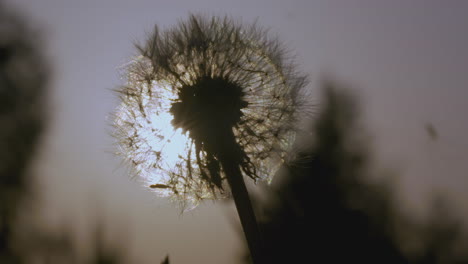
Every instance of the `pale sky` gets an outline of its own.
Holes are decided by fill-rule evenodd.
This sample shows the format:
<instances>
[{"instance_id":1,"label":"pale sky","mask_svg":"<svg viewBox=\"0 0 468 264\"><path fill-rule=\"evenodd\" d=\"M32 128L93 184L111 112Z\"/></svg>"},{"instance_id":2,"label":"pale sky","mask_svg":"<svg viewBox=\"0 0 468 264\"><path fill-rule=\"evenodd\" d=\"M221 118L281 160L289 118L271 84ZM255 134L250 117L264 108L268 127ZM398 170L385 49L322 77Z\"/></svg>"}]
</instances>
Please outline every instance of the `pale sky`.
<instances>
[{"instance_id":1,"label":"pale sky","mask_svg":"<svg viewBox=\"0 0 468 264\"><path fill-rule=\"evenodd\" d=\"M400 176L398 191L407 206L422 207L431 190L440 188L448 190L461 212L468 217L468 205L465 192L468 186L468 123L465 115L468 111L468 1L346 0L297 1L241 0L236 1L204 0L199 1L91 0L7 0L34 21L34 25L45 33L44 39L53 69L51 88L51 122L34 168L42 194L40 214L50 226L72 221L78 228L79 239L84 241L98 210L111 231L125 231L112 237L114 241L122 240L130 244L129 253L143 263L156 263L169 253L172 263L236 263L242 237L234 210L222 202L210 203L184 214L170 204L162 202L144 187L129 178L116 157L111 154L113 150L109 115L117 105L117 96L110 90L122 84L116 69L135 54L134 41L143 40L155 23L164 28L186 18L189 12L223 15L227 14L248 23L258 19L259 25L270 28L297 57L298 69L311 75L311 91L318 91L318 81L323 73L337 77L360 93L367 123L376 155L382 166L394 169ZM440 135L436 142L431 140L424 127L427 123L432 123Z\"/></svg>"}]
</instances>

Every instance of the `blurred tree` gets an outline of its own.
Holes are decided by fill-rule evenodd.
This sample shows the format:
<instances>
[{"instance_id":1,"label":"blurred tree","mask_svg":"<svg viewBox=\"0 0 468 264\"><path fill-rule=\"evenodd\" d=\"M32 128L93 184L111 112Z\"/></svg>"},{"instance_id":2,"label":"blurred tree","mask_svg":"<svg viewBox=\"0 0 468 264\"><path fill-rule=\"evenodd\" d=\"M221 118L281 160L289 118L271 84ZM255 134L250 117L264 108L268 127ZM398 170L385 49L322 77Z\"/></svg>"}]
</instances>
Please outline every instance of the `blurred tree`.
<instances>
[{"instance_id":1,"label":"blurred tree","mask_svg":"<svg viewBox=\"0 0 468 264\"><path fill-rule=\"evenodd\" d=\"M300 150L296 158L285 165L274 179L269 201L260 205L262 218L260 226L265 241L270 263L312 263L316 262L337 263L349 262L364 263L416 263L420 264L439 263L468 263L468 258L460 253L460 246L465 249L467 244L460 232L459 225L455 225L447 210L441 213L440 209L445 207L438 205L428 224L418 223L404 229L407 233L401 234L400 226L413 221L399 211L394 201L391 186L387 183L377 182L371 178L369 146L364 130L359 125L357 103L356 99L335 82L325 81L323 85L323 107L311 130L313 137L300 141L297 145L304 145L305 141L312 142L312 147ZM404 246L407 242L401 239L415 240L420 247L416 250L404 250Z\"/></svg>"},{"instance_id":2,"label":"blurred tree","mask_svg":"<svg viewBox=\"0 0 468 264\"><path fill-rule=\"evenodd\" d=\"M14 253L12 246L12 233L14 229L15 219L20 202L28 192L27 186L28 178L26 174L27 166L34 155L37 143L45 124L44 107L44 95L46 91L48 76L48 68L40 52L41 48L36 36L25 22L16 15L7 10L4 5L0 2L0 132L0 263L19 263L20 257Z\"/></svg>"}]
</instances>

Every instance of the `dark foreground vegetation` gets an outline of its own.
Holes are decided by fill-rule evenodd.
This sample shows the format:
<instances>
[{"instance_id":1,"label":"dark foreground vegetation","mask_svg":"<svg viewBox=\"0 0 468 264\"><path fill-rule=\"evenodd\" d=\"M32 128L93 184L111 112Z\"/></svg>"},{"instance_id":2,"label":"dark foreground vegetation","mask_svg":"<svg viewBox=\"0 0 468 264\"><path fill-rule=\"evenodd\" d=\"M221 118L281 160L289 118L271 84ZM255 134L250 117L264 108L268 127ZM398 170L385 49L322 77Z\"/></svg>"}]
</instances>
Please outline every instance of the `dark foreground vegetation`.
<instances>
[{"instance_id":1,"label":"dark foreground vegetation","mask_svg":"<svg viewBox=\"0 0 468 264\"><path fill-rule=\"evenodd\" d=\"M459 220L447 201L442 196L434 198L431 211L424 222L403 213L393 194L392 186L387 176L372 167L373 163L365 131L360 124L357 99L343 86L335 82L327 81L322 84L323 97L321 110L308 135L296 145L300 146L309 141L309 147L301 148L295 157L280 170L269 192L270 200L260 203L258 214L262 215L260 226L263 233L265 251L270 263L414 263L418 264L441 263L468 263L468 237Z\"/></svg>"}]
</instances>

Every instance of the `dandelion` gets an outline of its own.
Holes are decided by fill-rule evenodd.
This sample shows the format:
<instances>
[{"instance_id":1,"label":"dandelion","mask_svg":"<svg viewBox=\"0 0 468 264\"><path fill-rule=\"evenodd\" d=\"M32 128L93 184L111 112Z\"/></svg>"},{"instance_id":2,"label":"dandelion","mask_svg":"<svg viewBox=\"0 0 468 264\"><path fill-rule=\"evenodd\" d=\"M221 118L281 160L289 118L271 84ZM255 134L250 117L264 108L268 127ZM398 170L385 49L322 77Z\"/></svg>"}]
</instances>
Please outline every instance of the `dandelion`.
<instances>
[{"instance_id":1,"label":"dandelion","mask_svg":"<svg viewBox=\"0 0 468 264\"><path fill-rule=\"evenodd\" d=\"M243 222L255 222L243 176L259 181L269 181L273 173L285 157L294 137L294 122L297 118L300 90L306 83L306 77L297 74L278 41L267 36L267 32L255 24L246 26L225 17L208 18L193 15L186 21L182 21L176 26L162 32L156 27L144 45L136 45L139 53L125 68L126 84L117 90L121 100L115 119L116 136L119 141L119 152L128 162L139 177L158 194L177 198L185 206L207 199L233 196L245 233L249 232ZM244 221L242 215L249 215Z\"/></svg>"}]
</instances>

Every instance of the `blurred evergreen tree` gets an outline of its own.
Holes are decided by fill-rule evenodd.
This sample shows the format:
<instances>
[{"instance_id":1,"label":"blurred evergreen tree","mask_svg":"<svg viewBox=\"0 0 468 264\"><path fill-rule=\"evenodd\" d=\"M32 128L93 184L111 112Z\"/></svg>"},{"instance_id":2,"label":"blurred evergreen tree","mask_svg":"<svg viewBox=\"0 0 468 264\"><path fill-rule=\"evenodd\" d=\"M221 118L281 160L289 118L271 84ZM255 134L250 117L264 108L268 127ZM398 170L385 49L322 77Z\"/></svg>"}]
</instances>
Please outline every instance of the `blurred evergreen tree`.
<instances>
[{"instance_id":1,"label":"blurred evergreen tree","mask_svg":"<svg viewBox=\"0 0 468 264\"><path fill-rule=\"evenodd\" d=\"M284 165L273 180L269 201L258 204L261 216L260 225L265 243L264 248L270 263L313 263L317 262L334 263L354 262L359 263L416 263L420 264L441 263L468 263L468 259L458 247L467 245L462 235L460 225L454 225L446 209L443 214L439 211L430 217L429 224L420 223L404 229L409 233L401 234L400 226L413 221L400 212L394 201L391 186L384 182L377 182L375 178L370 178L375 171L371 171L371 163L368 140L358 120L358 105L355 97L334 81L324 81L323 86L323 107L310 132L311 137L297 143L298 147L308 141L311 147L300 150L294 160ZM401 239L411 238L421 245L417 251L403 249L406 242ZM249 262L248 256L243 262Z\"/></svg>"}]
</instances>

